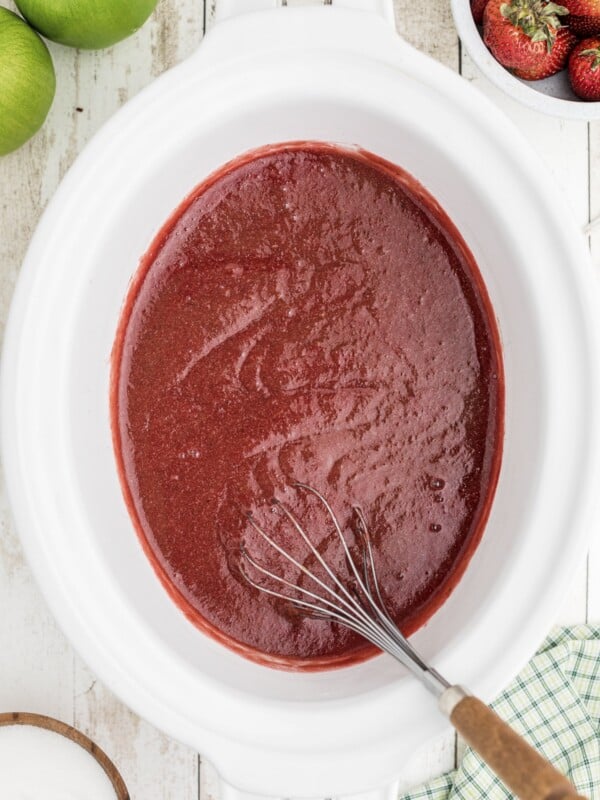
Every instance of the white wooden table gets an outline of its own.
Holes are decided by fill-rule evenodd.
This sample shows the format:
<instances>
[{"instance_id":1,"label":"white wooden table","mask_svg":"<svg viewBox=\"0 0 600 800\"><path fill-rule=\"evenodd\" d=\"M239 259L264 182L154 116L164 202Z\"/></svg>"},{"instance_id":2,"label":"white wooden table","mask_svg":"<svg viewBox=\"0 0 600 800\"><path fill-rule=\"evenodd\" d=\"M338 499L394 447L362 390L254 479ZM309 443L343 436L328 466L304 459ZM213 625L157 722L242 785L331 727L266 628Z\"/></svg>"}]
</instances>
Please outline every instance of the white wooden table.
<instances>
[{"instance_id":1,"label":"white wooden table","mask_svg":"<svg viewBox=\"0 0 600 800\"><path fill-rule=\"evenodd\" d=\"M194 752L161 734L118 702L80 660L53 621L33 581L12 526L3 492L0 499L0 711L27 710L56 716L81 728L107 750L121 770L135 800L207 800L218 797L218 782L212 768ZM51 45L58 81L57 97L43 131L21 150L0 160L0 309L5 320L19 267L40 214L67 169L94 132L115 110L154 78L192 53L213 21L218 0L161 0L151 21L132 38L107 51L82 52ZM595 214L600 214L600 123L564 122L530 112L501 95L476 70L459 44L452 22L448 0L395 0L398 31L409 41L464 76L501 105L535 144L566 196L577 221L583 225ZM591 551L576 577L558 623L600 620L600 530ZM402 765L405 787L453 767L460 750L451 732ZM600 229L594 244L600 261ZM0 4L12 7L11 0L0 0Z\"/></svg>"}]
</instances>

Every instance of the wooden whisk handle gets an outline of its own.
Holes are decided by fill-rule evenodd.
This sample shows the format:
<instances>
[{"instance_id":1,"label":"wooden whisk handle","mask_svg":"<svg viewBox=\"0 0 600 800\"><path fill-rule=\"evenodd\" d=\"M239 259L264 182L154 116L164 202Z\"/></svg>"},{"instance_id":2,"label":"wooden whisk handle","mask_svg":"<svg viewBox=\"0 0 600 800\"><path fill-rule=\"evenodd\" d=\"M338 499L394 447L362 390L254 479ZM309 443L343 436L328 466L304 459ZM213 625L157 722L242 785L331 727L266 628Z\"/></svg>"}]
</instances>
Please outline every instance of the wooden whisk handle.
<instances>
[{"instance_id":1,"label":"wooden whisk handle","mask_svg":"<svg viewBox=\"0 0 600 800\"><path fill-rule=\"evenodd\" d=\"M478 753L513 793L523 800L583 800L570 781L486 705L478 699L465 693L460 687L451 687L440 697L440 707L446 712L455 728L472 748Z\"/></svg>"}]
</instances>

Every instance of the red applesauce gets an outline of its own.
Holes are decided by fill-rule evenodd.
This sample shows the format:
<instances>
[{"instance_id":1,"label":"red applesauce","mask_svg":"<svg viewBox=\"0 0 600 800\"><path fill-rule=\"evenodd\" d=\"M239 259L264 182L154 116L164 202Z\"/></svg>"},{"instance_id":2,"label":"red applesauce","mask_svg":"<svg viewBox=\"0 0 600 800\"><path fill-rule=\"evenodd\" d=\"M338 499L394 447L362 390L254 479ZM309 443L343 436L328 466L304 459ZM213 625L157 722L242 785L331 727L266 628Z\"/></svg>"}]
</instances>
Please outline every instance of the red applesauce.
<instances>
[{"instance_id":1,"label":"red applesauce","mask_svg":"<svg viewBox=\"0 0 600 800\"><path fill-rule=\"evenodd\" d=\"M502 450L503 390L501 352L493 312L477 266L461 235L434 199L407 172L365 151L305 141L262 148L228 164L195 189L166 222L143 259L126 300L113 352L111 406L115 450L124 494L144 550L168 593L193 623L220 642L258 662L289 669L319 669L359 662L376 652L366 641L336 624L304 616L249 586L239 568L242 545L261 563L308 587L308 579L266 546L247 521L247 511L305 565L314 568L314 561L272 500L282 501L299 516L322 555L337 569L345 570L340 544L319 502L293 484L303 481L325 494L352 544L353 506L360 506L369 527L381 589L392 616L407 635L423 624L454 589L481 537L497 481Z\"/></svg>"}]
</instances>

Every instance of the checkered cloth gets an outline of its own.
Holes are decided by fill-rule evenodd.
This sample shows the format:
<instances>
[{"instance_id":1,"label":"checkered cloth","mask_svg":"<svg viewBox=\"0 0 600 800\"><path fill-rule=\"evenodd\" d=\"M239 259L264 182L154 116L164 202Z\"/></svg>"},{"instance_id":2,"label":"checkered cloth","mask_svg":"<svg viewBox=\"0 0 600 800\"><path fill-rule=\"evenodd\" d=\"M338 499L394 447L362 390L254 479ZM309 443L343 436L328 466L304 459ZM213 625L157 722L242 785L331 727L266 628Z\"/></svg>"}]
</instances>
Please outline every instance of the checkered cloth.
<instances>
[{"instance_id":1,"label":"checkered cloth","mask_svg":"<svg viewBox=\"0 0 600 800\"><path fill-rule=\"evenodd\" d=\"M581 794L593 800L600 800L600 627L585 625L556 629L521 673L491 705L494 710L568 776ZM514 797L469 747L459 768L402 796L400 800L504 800Z\"/></svg>"}]
</instances>

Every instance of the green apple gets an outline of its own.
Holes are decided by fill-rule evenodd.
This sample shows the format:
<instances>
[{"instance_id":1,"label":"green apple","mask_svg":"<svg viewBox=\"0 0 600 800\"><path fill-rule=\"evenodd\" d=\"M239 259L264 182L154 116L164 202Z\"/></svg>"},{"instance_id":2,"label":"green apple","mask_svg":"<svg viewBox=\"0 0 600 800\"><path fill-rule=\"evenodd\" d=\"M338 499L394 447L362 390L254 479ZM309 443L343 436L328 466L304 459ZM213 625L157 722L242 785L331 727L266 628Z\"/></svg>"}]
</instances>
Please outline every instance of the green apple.
<instances>
[{"instance_id":1,"label":"green apple","mask_svg":"<svg viewBox=\"0 0 600 800\"><path fill-rule=\"evenodd\" d=\"M85 49L97 49L107 47L133 34L148 18L157 4L157 0L16 0L17 6L29 23L45 37L62 44Z\"/></svg>"},{"instance_id":2,"label":"green apple","mask_svg":"<svg viewBox=\"0 0 600 800\"><path fill-rule=\"evenodd\" d=\"M40 37L18 15L0 6L0 155L4 155L18 148L37 132L45 120L54 98L56 83L54 68L48 49Z\"/></svg>"}]
</instances>

